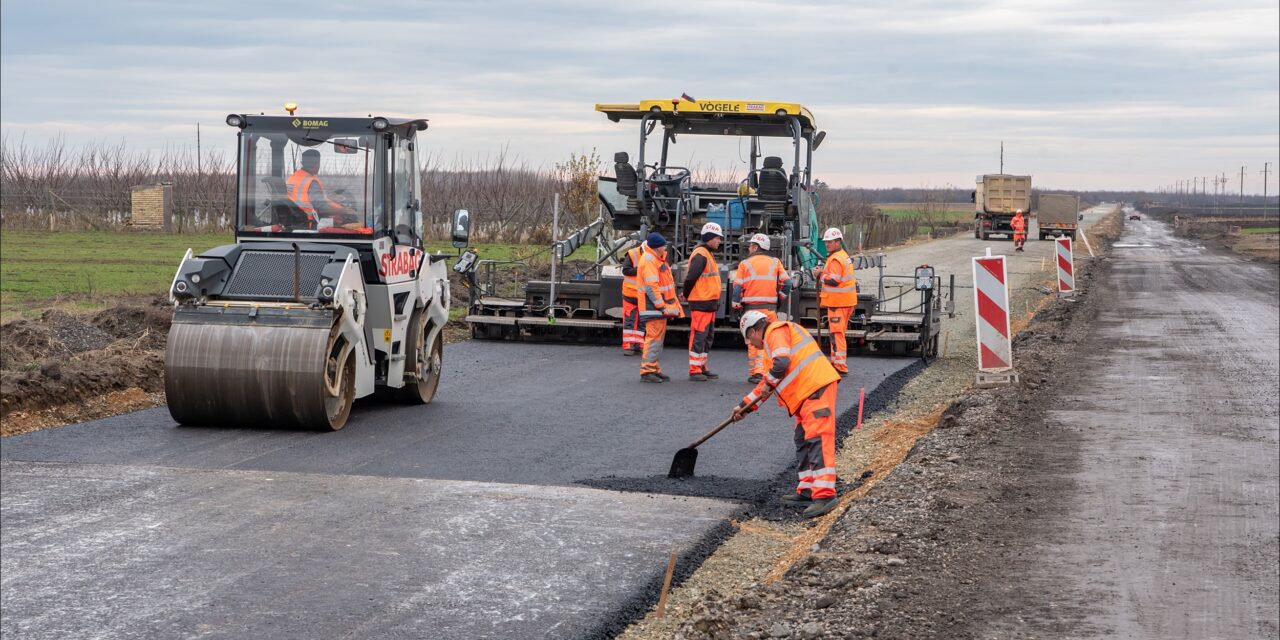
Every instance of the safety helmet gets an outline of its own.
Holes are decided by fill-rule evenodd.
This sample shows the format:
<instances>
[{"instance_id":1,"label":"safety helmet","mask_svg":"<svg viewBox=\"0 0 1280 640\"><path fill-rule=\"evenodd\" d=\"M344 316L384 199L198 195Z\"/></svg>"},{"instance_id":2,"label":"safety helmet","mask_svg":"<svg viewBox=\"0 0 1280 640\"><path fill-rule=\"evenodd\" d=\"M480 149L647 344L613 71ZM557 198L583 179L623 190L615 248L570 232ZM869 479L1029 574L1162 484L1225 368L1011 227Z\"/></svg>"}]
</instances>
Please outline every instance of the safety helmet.
<instances>
[{"instance_id":1,"label":"safety helmet","mask_svg":"<svg viewBox=\"0 0 1280 640\"><path fill-rule=\"evenodd\" d=\"M1016 214L1022 214L1023 212L1023 210L1019 208L1020 209L1016 209Z\"/></svg>"},{"instance_id":2,"label":"safety helmet","mask_svg":"<svg viewBox=\"0 0 1280 640\"><path fill-rule=\"evenodd\" d=\"M740 331L745 340L747 335L747 331L761 321L768 318L763 312L756 310L748 310L740 317Z\"/></svg>"},{"instance_id":3,"label":"safety helmet","mask_svg":"<svg viewBox=\"0 0 1280 640\"><path fill-rule=\"evenodd\" d=\"M724 236L721 226L714 222L707 222L702 228L700 234L704 235L710 233L723 238Z\"/></svg>"},{"instance_id":4,"label":"safety helmet","mask_svg":"<svg viewBox=\"0 0 1280 640\"><path fill-rule=\"evenodd\" d=\"M766 251L770 250L771 245L769 237L766 234L758 233L749 238L749 243L757 244L762 250Z\"/></svg>"},{"instance_id":5,"label":"safety helmet","mask_svg":"<svg viewBox=\"0 0 1280 640\"><path fill-rule=\"evenodd\" d=\"M826 241L843 240L843 234L839 228L832 227L827 229L824 233L822 240Z\"/></svg>"}]
</instances>

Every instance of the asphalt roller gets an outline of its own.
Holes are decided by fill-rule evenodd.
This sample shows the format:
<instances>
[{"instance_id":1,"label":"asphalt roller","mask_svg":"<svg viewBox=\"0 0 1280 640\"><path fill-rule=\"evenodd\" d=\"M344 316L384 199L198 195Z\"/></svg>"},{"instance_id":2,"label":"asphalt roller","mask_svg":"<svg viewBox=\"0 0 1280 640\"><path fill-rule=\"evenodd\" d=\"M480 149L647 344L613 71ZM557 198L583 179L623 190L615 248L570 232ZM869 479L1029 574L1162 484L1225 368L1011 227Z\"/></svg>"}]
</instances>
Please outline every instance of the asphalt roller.
<instances>
[{"instance_id":1,"label":"asphalt roller","mask_svg":"<svg viewBox=\"0 0 1280 640\"><path fill-rule=\"evenodd\" d=\"M230 114L226 123L239 129L235 243L183 258L170 289L174 312L165 355L165 387L170 414L179 424L339 430L346 424L355 400L377 392L413 403L427 404L434 398L442 368L442 330L448 319L449 285L445 255L429 255L423 250L421 203L415 148L417 133L427 128L426 119L352 118L305 118Z\"/></svg>"}]
</instances>

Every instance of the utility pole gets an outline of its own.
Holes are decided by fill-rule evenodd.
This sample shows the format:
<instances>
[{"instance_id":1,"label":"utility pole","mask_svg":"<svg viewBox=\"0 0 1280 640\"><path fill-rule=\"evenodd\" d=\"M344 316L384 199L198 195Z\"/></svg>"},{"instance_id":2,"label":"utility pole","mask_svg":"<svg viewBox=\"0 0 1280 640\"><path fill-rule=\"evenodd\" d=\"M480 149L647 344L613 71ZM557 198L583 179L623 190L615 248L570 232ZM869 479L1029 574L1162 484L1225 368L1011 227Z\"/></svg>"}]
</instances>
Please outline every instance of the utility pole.
<instances>
[{"instance_id":1,"label":"utility pole","mask_svg":"<svg viewBox=\"0 0 1280 640\"><path fill-rule=\"evenodd\" d=\"M1240 165L1240 214L1244 214L1244 165Z\"/></svg>"},{"instance_id":2,"label":"utility pole","mask_svg":"<svg viewBox=\"0 0 1280 640\"><path fill-rule=\"evenodd\" d=\"M197 123L197 159L198 175L202 177L202 159L201 146L200 125L201 124Z\"/></svg>"},{"instance_id":3,"label":"utility pole","mask_svg":"<svg viewBox=\"0 0 1280 640\"><path fill-rule=\"evenodd\" d=\"M1262 172L1264 180L1263 191L1263 213L1265 214L1267 207L1267 202L1266 198L1267 192L1267 187L1269 168L1269 162L1265 162Z\"/></svg>"},{"instance_id":4,"label":"utility pole","mask_svg":"<svg viewBox=\"0 0 1280 640\"><path fill-rule=\"evenodd\" d=\"M1004 173L1003 165L1004 167L1004 154L1003 141L1001 141L1000 146L1000 174Z\"/></svg>"}]
</instances>

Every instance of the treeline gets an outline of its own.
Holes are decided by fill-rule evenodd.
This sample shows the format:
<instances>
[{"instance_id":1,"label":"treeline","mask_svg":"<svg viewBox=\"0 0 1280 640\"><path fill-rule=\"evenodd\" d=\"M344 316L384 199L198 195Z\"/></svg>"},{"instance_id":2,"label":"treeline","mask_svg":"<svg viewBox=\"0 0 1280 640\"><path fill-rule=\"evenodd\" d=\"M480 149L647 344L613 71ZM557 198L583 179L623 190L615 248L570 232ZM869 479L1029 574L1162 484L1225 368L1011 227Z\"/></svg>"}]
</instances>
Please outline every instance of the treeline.
<instances>
[{"instance_id":1,"label":"treeline","mask_svg":"<svg viewBox=\"0 0 1280 640\"><path fill-rule=\"evenodd\" d=\"M125 144L94 144L73 148L58 139L36 147L22 139L5 136L0 140L0 224L9 229L98 229L124 226L128 223L133 186L172 183L174 226L181 233L229 228L234 207L234 161L228 153L209 152L198 158L185 150L134 151ZM482 158L451 158L429 153L422 158L423 209L427 233L433 238L446 238L451 211L464 207L474 212L474 238L485 241L542 243L550 240L553 200L560 193L562 234L591 222L600 212L595 198L596 176L608 171L597 154L575 155L550 167L531 164L504 151ZM951 223L928 214L945 203L966 201L969 193L956 189L837 189L818 182L819 209L823 225L850 227L861 232L867 247L887 245L919 232L945 233ZM920 203L920 216L889 218L881 214L875 203ZM713 170L694 173L699 184L731 183Z\"/></svg>"}]
</instances>

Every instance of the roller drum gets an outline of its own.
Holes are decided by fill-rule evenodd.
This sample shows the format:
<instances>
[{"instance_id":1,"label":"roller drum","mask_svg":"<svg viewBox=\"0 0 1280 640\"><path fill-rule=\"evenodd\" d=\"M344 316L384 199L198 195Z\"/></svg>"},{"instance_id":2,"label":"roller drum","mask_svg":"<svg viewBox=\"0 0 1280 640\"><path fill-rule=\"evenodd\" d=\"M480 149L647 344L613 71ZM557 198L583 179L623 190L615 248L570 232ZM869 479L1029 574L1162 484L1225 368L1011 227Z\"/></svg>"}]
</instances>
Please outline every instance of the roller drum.
<instances>
[{"instance_id":1,"label":"roller drum","mask_svg":"<svg viewBox=\"0 0 1280 640\"><path fill-rule=\"evenodd\" d=\"M333 325L333 318L313 317L284 326L210 316L211 322L176 316L168 338L165 360L165 387L169 410L174 420L185 425L222 426L244 426L338 430L346 423L354 393L354 354Z\"/></svg>"}]
</instances>

